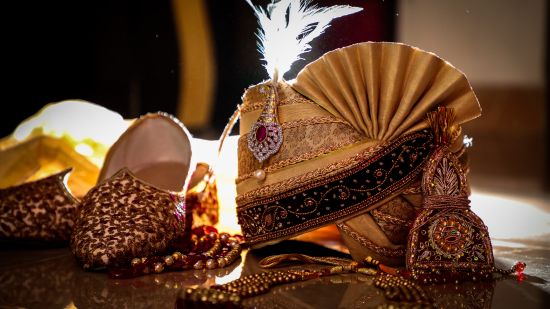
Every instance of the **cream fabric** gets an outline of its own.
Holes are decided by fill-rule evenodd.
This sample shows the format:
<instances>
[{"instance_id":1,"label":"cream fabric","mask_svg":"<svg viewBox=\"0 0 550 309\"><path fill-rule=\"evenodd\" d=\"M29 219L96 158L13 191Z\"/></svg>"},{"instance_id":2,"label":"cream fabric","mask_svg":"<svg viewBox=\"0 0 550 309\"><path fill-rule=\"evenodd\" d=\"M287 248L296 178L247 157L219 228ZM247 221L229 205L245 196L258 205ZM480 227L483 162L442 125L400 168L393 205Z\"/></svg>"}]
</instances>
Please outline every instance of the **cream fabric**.
<instances>
[{"instance_id":1,"label":"cream fabric","mask_svg":"<svg viewBox=\"0 0 550 309\"><path fill-rule=\"evenodd\" d=\"M465 75L449 63L431 53L401 43L378 43L368 42L353 45L332 51L306 66L291 84L294 89L315 102L335 116L347 121L356 129L369 138L379 140L391 140L401 135L427 127L425 114L438 106L446 106L454 109L458 125L480 116L481 110L478 101Z\"/></svg>"}]
</instances>

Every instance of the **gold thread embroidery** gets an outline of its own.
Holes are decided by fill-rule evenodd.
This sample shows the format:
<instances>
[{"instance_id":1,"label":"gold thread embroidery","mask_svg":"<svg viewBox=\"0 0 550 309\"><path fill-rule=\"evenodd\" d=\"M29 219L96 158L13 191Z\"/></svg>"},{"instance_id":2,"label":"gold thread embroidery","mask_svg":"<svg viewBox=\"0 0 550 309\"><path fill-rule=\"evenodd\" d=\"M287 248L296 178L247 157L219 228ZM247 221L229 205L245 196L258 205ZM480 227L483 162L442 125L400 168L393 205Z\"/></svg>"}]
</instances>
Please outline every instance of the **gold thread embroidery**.
<instances>
[{"instance_id":1,"label":"gold thread embroidery","mask_svg":"<svg viewBox=\"0 0 550 309\"><path fill-rule=\"evenodd\" d=\"M337 225L339 229L359 243L363 246L373 251L382 256L397 257L401 257L405 256L405 248L393 249L389 248L378 245L373 242L367 238L366 238L359 234L345 223L339 223Z\"/></svg>"},{"instance_id":2,"label":"gold thread embroidery","mask_svg":"<svg viewBox=\"0 0 550 309\"><path fill-rule=\"evenodd\" d=\"M299 176L293 177L281 182L263 187L246 193L236 197L238 207L242 207L247 204L261 197L274 195L293 188L298 184L303 184L306 180L316 179L320 177L329 175L336 171L352 166L354 166L371 157L379 151L385 148L385 144L377 145L354 156L345 160L333 163L323 168L317 169Z\"/></svg>"},{"instance_id":3,"label":"gold thread embroidery","mask_svg":"<svg viewBox=\"0 0 550 309\"><path fill-rule=\"evenodd\" d=\"M295 128L297 127L313 125L317 124L330 123L341 123L351 127L348 123L338 118L332 117L321 116L319 117L315 117L307 119L303 119L292 121L286 122L282 124L282 128L285 129Z\"/></svg>"},{"instance_id":4,"label":"gold thread embroidery","mask_svg":"<svg viewBox=\"0 0 550 309\"><path fill-rule=\"evenodd\" d=\"M237 208L244 208L252 207L256 204L263 203L257 199L278 194L293 189L300 183L303 187L314 187L316 182L310 180L330 176L334 171L343 170L339 175L345 174L350 171L357 168L357 166L376 154L385 150L392 144L398 145L408 139L412 139L425 135L422 133L416 133L402 138L392 142L385 142L363 151L347 159L333 163L325 167L317 169L301 175L290 178L284 181L265 186L237 196L236 198Z\"/></svg>"},{"instance_id":5,"label":"gold thread embroidery","mask_svg":"<svg viewBox=\"0 0 550 309\"><path fill-rule=\"evenodd\" d=\"M386 222L397 225L408 226L412 225L412 221L402 219L387 213L381 211L377 209L371 211L371 213L375 218L380 220Z\"/></svg>"},{"instance_id":6,"label":"gold thread embroidery","mask_svg":"<svg viewBox=\"0 0 550 309\"><path fill-rule=\"evenodd\" d=\"M401 194L405 195L416 194L420 194L422 191L421 185L422 184L418 183L404 190Z\"/></svg>"},{"instance_id":7,"label":"gold thread embroidery","mask_svg":"<svg viewBox=\"0 0 550 309\"><path fill-rule=\"evenodd\" d=\"M378 196L376 199L364 201L350 208L330 214L321 218L316 218L286 229L259 235L251 237L247 237L246 242L249 245L253 245L265 241L277 241L287 239L289 236L313 230L317 228L322 224L326 224L338 220L346 220L346 218L357 215L357 211L369 203L372 205L364 208L365 212L371 210L371 206L384 199L390 197L394 192L390 190ZM401 182L406 183L412 181L410 180L418 175L416 173L413 178L408 176ZM244 230L244 225L242 223L243 228Z\"/></svg>"},{"instance_id":8,"label":"gold thread embroidery","mask_svg":"<svg viewBox=\"0 0 550 309\"><path fill-rule=\"evenodd\" d=\"M299 163L308 160L312 159L327 153L338 149L344 146L348 145L348 143L338 143L329 147L321 147L318 151L312 152L308 152L300 155L296 157L290 158L286 160L280 161L263 169L266 173L270 173L285 167ZM252 172L239 177L236 180L236 184L238 184L254 175L254 172Z\"/></svg>"},{"instance_id":9,"label":"gold thread embroidery","mask_svg":"<svg viewBox=\"0 0 550 309\"><path fill-rule=\"evenodd\" d=\"M307 126L319 124L332 123L339 123L344 124L350 127L349 123L337 118L320 116L321 117L316 117L286 122L281 124L282 129L289 129L303 126ZM239 139L247 139L248 133L239 137Z\"/></svg>"},{"instance_id":10,"label":"gold thread embroidery","mask_svg":"<svg viewBox=\"0 0 550 309\"><path fill-rule=\"evenodd\" d=\"M305 98L301 97L290 97L290 98L285 96L285 97L280 100L278 104L278 106L288 105L293 104L316 104L311 101ZM245 103L241 111L242 114L248 113L263 108L264 104L264 102L250 102L246 100L245 99Z\"/></svg>"},{"instance_id":11,"label":"gold thread embroidery","mask_svg":"<svg viewBox=\"0 0 550 309\"><path fill-rule=\"evenodd\" d=\"M330 117L315 117L313 118L284 123L282 124L284 141L280 151L267 161L267 166L261 168L265 170L271 166L271 171L309 159L347 145L359 142L364 138L347 124L336 118ZM250 135L246 134L241 136L238 143L239 154L238 161L238 183L250 177L252 173L261 167L258 161L254 159L251 153L247 153L247 140Z\"/></svg>"},{"instance_id":12,"label":"gold thread embroidery","mask_svg":"<svg viewBox=\"0 0 550 309\"><path fill-rule=\"evenodd\" d=\"M356 200L350 192L357 189L347 189L346 185L341 185L343 180L379 160L379 157L388 156L395 157L399 162L403 162L401 156L405 153L416 161L418 154L422 155L422 151L426 151L425 147L431 140L431 136L421 145L412 147L401 144L417 138L427 138L423 132L406 136L395 141L389 146L383 147L375 156L371 156L355 165L346 166L346 170L340 171L336 174L326 175L312 182L302 182L299 187L286 191L281 195L268 196L244 205L238 204L237 214L247 242L250 245L267 240L272 241L287 238L292 235L312 229L337 220L345 220L348 216L356 215L361 211L370 211L379 202L394 195L408 185L415 179L423 168L424 159L416 166L411 165L412 170L398 181L388 180L393 183L383 191L377 186L386 182L387 173L378 169L372 170L380 180L376 182L375 188L378 192L372 196L367 192L368 198L353 203L348 207L324 214L318 211L317 216L313 216L307 220L302 216L303 223L297 222L293 224L286 218L290 215L287 210L282 208L278 201L296 195L303 191L319 188L325 193L334 191L332 199ZM401 154L391 152L401 148ZM319 204L314 202L308 208ZM305 205L308 199L304 199L304 206ZM330 205L325 205L329 211ZM332 182L335 186L329 187ZM333 190L339 190L339 194Z\"/></svg>"},{"instance_id":13,"label":"gold thread embroidery","mask_svg":"<svg viewBox=\"0 0 550 309\"><path fill-rule=\"evenodd\" d=\"M407 268L411 271L413 278L426 273L432 274L437 271L448 272L462 272L474 274L479 278L490 276L490 272L484 272L493 268L494 260L491 243L487 228L481 219L469 209L468 193L466 177L457 157L444 146L440 147L430 157L423 176L424 207L415 220L410 232L406 260Z\"/></svg>"}]
</instances>

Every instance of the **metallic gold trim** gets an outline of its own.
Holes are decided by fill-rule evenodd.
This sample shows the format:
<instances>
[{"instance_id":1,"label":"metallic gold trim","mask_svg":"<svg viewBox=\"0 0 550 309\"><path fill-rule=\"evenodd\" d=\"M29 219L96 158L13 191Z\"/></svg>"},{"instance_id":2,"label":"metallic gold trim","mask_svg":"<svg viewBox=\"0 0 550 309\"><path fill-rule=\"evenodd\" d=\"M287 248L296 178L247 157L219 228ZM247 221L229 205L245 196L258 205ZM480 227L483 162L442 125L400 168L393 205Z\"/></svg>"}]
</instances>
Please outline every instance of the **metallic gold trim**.
<instances>
[{"instance_id":1,"label":"metallic gold trim","mask_svg":"<svg viewBox=\"0 0 550 309\"><path fill-rule=\"evenodd\" d=\"M349 140L322 147L313 151L311 151L283 160L272 162L274 160L279 158L274 157L268 166L263 168L265 172L269 173L288 166L307 160L312 159L350 144ZM314 117L312 118L304 119L283 123L281 126L283 130L291 129L300 127L311 126L321 124L343 124L348 125L348 124L339 119L332 117ZM251 171L243 175L240 175L236 180L237 184L249 178L253 177L255 171ZM249 139L250 132L239 137L239 144ZM251 156L250 160L252 160Z\"/></svg>"},{"instance_id":2,"label":"metallic gold trim","mask_svg":"<svg viewBox=\"0 0 550 309\"><path fill-rule=\"evenodd\" d=\"M339 229L363 246L373 251L382 256L393 257L405 257L405 248L393 249L377 245L369 239L364 237L351 228L350 226L344 223L337 224Z\"/></svg>"},{"instance_id":3,"label":"metallic gold trim","mask_svg":"<svg viewBox=\"0 0 550 309\"><path fill-rule=\"evenodd\" d=\"M276 200L271 196L283 192L287 189L292 188L298 183L302 183L305 185L293 191L301 191L328 183L327 179L330 174L335 171L343 171L331 180L345 178L347 174L355 172L355 170L362 168L366 160L370 159L375 155L382 156L400 144L408 140L421 137L426 136L426 133L417 133L405 136L391 143L387 142L377 145L358 154L346 160L336 162L324 168L317 169L310 172L269 186L265 186L237 197L237 208L245 209L260 204ZM293 192L287 192L283 195L288 196L293 194Z\"/></svg>"},{"instance_id":4,"label":"metallic gold trim","mask_svg":"<svg viewBox=\"0 0 550 309\"><path fill-rule=\"evenodd\" d=\"M342 147L348 145L347 143L340 143L327 147L323 147L319 150L314 152L307 152L295 157L290 158L286 160L282 160L263 169L266 173L270 173L282 168L292 165L321 156L322 155L341 148ZM252 172L239 177L236 180L236 185L243 181L254 176L254 172Z\"/></svg>"},{"instance_id":5,"label":"metallic gold trim","mask_svg":"<svg viewBox=\"0 0 550 309\"><path fill-rule=\"evenodd\" d=\"M316 104L311 101L305 98L301 97L297 97L289 98L285 96L285 97L279 100L278 106L288 105L293 104ZM264 105L264 102L250 102L246 99L244 103L243 101L243 106L240 113L244 114L258 110L262 109Z\"/></svg>"},{"instance_id":6,"label":"metallic gold trim","mask_svg":"<svg viewBox=\"0 0 550 309\"><path fill-rule=\"evenodd\" d=\"M414 184L410 187L404 190L401 194L405 195L414 194L420 194L422 191L421 184L419 183L415 184Z\"/></svg>"},{"instance_id":7,"label":"metallic gold trim","mask_svg":"<svg viewBox=\"0 0 550 309\"><path fill-rule=\"evenodd\" d=\"M285 181L262 187L239 196L236 199L238 207L249 203L262 197L277 194L294 187L296 184L305 182L312 179L316 179L333 173L333 172L341 170L352 165L355 165L371 157L384 148L384 144L380 145L377 145L348 159L331 164L326 167L314 170L308 173L298 176L290 178Z\"/></svg>"},{"instance_id":8,"label":"metallic gold trim","mask_svg":"<svg viewBox=\"0 0 550 309\"><path fill-rule=\"evenodd\" d=\"M319 117L315 117L306 119L302 119L293 121L286 122L281 125L283 129L287 129L299 127L303 126L307 126L319 124L330 123L340 123L348 125L350 124L338 118L332 117L321 116Z\"/></svg>"},{"instance_id":9,"label":"metallic gold trim","mask_svg":"<svg viewBox=\"0 0 550 309\"><path fill-rule=\"evenodd\" d=\"M414 222L412 221L405 220L389 214L381 211L377 209L371 211L371 213L376 219L396 225L409 226Z\"/></svg>"}]
</instances>

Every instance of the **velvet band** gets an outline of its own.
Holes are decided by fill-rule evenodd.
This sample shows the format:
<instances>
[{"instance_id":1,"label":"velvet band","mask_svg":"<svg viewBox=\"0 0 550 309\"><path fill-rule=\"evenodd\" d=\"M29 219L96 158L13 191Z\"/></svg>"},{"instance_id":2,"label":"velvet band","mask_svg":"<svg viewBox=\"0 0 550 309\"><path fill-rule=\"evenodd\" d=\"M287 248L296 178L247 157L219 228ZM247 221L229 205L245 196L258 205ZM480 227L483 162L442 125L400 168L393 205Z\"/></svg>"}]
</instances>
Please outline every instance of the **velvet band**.
<instances>
[{"instance_id":1,"label":"velvet band","mask_svg":"<svg viewBox=\"0 0 550 309\"><path fill-rule=\"evenodd\" d=\"M237 209L238 218L247 244L252 245L262 242L289 238L302 233L358 214L369 210L378 203L397 194L406 187L421 173L433 145L433 139L430 131L425 130L406 135L389 144L380 151L360 162L342 170L338 174L316 179L305 183L297 188L272 196L241 205Z\"/></svg>"}]
</instances>

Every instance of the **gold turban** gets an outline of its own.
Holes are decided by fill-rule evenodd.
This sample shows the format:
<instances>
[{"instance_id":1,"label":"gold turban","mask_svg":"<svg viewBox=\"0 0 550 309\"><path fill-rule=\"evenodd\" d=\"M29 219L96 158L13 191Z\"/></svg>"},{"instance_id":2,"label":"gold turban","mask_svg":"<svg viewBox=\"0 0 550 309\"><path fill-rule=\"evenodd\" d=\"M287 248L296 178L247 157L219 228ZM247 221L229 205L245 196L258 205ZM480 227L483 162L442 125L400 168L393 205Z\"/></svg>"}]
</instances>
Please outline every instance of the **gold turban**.
<instances>
[{"instance_id":1,"label":"gold turban","mask_svg":"<svg viewBox=\"0 0 550 309\"><path fill-rule=\"evenodd\" d=\"M390 231L402 221L414 220L414 208L421 203L419 180L433 144L433 138L425 117L427 113L441 106L454 109L456 125L479 117L481 110L476 97L464 74L434 54L404 44L366 42L331 51L301 70L294 81L276 83L278 119L283 132L283 141L279 151L261 164L247 147L247 138L254 123L259 118L266 100L266 90L274 85L269 81L251 87L244 92L241 113L237 191L237 213L247 244L258 245L289 238L326 225L337 223L350 249L365 242L371 245L376 257L397 257L402 250L405 241ZM451 149L461 155L463 151L459 130L455 135L455 146ZM265 179L254 178L254 172L260 169L265 171ZM362 250L351 250L353 254Z\"/></svg>"}]
</instances>

